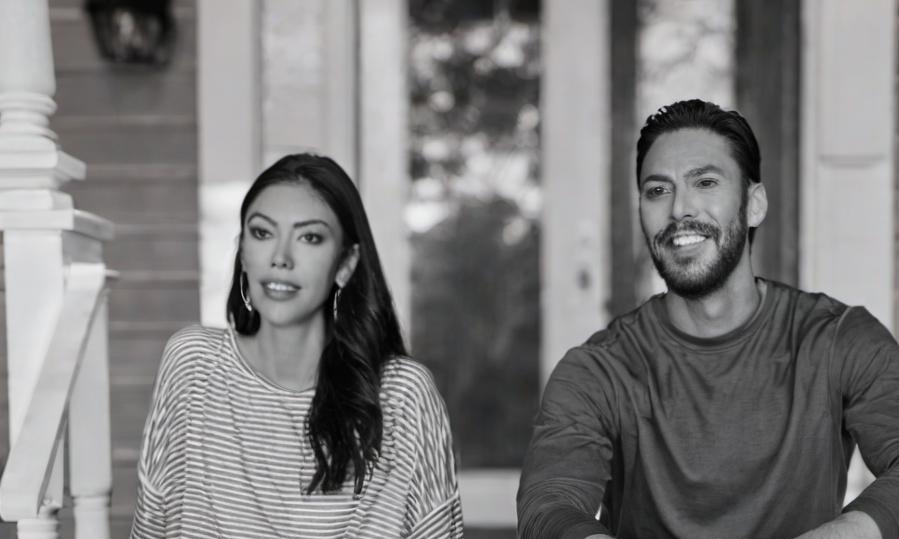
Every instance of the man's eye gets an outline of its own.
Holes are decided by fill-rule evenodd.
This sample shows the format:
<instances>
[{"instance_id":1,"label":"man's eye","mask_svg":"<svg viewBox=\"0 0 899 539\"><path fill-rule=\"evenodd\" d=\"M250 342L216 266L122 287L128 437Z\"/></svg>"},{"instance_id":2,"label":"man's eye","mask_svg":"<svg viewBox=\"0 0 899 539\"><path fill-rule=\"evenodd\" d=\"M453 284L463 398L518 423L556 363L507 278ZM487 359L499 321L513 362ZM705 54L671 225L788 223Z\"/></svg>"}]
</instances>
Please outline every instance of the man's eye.
<instances>
[{"instance_id":1,"label":"man's eye","mask_svg":"<svg viewBox=\"0 0 899 539\"><path fill-rule=\"evenodd\" d=\"M717 180L713 179L702 179L697 182L697 186L705 188L709 187L713 187L718 184Z\"/></svg>"},{"instance_id":2,"label":"man's eye","mask_svg":"<svg viewBox=\"0 0 899 539\"><path fill-rule=\"evenodd\" d=\"M271 236L271 233L267 230L257 227L250 227L249 231L252 237L256 239L265 239Z\"/></svg>"},{"instance_id":3,"label":"man's eye","mask_svg":"<svg viewBox=\"0 0 899 539\"><path fill-rule=\"evenodd\" d=\"M645 196L650 199L658 197L664 195L667 191L665 187L661 186L654 186L649 188L645 192Z\"/></svg>"}]
</instances>

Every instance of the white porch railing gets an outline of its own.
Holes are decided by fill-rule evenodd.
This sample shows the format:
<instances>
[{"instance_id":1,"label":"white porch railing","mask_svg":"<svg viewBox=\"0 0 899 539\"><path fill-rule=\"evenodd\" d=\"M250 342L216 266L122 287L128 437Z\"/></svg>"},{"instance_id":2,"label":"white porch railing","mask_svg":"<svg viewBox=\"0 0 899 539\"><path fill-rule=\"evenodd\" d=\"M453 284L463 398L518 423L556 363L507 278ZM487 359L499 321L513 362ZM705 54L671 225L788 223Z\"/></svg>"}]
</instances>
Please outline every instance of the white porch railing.
<instances>
[{"instance_id":1,"label":"white porch railing","mask_svg":"<svg viewBox=\"0 0 899 539\"><path fill-rule=\"evenodd\" d=\"M64 505L64 462L68 462L68 490L74 502L76 538L109 539L108 507L112 481L110 439L106 301L105 286L109 274L102 260L102 242L112 238L112 223L74 208L71 196L58 190L66 181L84 178L85 164L59 150L48 120L55 111L55 87L47 0L0 0L0 226L3 236L7 344L10 453L0 480L0 519L17 522L18 536L23 539L56 539L58 525L55 512Z\"/></svg>"}]
</instances>

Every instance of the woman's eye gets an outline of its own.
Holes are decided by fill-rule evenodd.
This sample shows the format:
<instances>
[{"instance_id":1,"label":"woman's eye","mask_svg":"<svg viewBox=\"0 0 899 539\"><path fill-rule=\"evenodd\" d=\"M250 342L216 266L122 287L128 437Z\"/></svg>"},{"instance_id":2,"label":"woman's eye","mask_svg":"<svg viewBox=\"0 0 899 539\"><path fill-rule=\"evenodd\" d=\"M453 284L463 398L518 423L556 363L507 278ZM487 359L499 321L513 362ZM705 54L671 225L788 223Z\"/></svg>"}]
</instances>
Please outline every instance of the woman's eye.
<instances>
[{"instance_id":1,"label":"woman's eye","mask_svg":"<svg viewBox=\"0 0 899 539\"><path fill-rule=\"evenodd\" d=\"M271 233L267 230L262 228L254 227L250 227L249 231L252 237L256 239L265 239L271 236Z\"/></svg>"},{"instance_id":2,"label":"woman's eye","mask_svg":"<svg viewBox=\"0 0 899 539\"><path fill-rule=\"evenodd\" d=\"M321 243L323 239L322 235L317 233L312 232L308 232L303 234L298 238L303 242L313 244L317 244Z\"/></svg>"}]
</instances>

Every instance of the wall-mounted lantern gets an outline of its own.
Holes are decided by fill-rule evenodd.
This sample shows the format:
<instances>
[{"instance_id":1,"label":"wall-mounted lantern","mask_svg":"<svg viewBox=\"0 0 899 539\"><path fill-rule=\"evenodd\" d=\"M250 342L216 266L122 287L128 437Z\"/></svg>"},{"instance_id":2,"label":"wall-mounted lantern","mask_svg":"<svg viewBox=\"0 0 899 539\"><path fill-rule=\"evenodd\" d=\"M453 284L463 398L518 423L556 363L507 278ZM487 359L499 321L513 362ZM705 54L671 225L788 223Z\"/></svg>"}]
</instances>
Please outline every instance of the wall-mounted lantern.
<instances>
[{"instance_id":1,"label":"wall-mounted lantern","mask_svg":"<svg viewBox=\"0 0 899 539\"><path fill-rule=\"evenodd\" d=\"M175 40L175 29L170 0L87 0L85 7L90 16L93 32L98 48L105 59L118 64L164 65L171 59Z\"/></svg>"}]
</instances>

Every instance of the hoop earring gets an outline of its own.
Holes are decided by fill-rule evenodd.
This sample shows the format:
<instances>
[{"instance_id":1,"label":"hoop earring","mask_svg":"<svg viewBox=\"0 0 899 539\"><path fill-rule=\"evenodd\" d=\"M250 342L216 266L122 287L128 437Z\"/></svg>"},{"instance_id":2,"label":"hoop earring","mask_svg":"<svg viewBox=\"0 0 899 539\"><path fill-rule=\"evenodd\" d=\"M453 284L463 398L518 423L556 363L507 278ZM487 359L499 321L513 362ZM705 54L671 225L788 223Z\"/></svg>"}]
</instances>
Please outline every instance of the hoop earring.
<instances>
[{"instance_id":1,"label":"hoop earring","mask_svg":"<svg viewBox=\"0 0 899 539\"><path fill-rule=\"evenodd\" d=\"M247 294L244 290L244 284L246 281L246 272L241 272L239 279L239 289L242 300L247 311L251 313L253 312L253 308L249 298ZM248 282L247 287L248 289Z\"/></svg>"},{"instance_id":2,"label":"hoop earring","mask_svg":"<svg viewBox=\"0 0 899 539\"><path fill-rule=\"evenodd\" d=\"M338 317L338 311L339 297L341 293L342 288L338 286L333 298L332 312L333 316L333 321L337 323Z\"/></svg>"}]
</instances>

